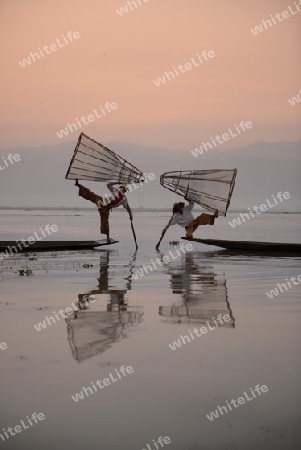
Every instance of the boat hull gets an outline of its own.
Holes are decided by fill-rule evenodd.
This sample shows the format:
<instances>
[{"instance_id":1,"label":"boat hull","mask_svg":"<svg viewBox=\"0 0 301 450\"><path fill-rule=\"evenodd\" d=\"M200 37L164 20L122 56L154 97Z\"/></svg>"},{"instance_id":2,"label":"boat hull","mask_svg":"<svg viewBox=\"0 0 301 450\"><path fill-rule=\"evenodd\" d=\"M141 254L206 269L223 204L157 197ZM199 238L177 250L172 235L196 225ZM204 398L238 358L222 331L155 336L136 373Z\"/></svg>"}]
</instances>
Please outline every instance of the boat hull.
<instances>
[{"instance_id":1,"label":"boat hull","mask_svg":"<svg viewBox=\"0 0 301 450\"><path fill-rule=\"evenodd\" d=\"M9 254L12 254L24 252L39 252L54 251L77 250L87 250L92 249L99 246L110 245L120 241L112 240L109 244L106 239L98 241L41 241L30 244L25 241L25 244L29 244L27 247L20 242L18 247L18 242L14 241L0 241L0 252L8 251L14 247L18 250L16 251L12 250Z\"/></svg>"},{"instance_id":2,"label":"boat hull","mask_svg":"<svg viewBox=\"0 0 301 450\"><path fill-rule=\"evenodd\" d=\"M287 243L273 243L269 242L247 241L233 241L227 240L205 239L191 238L181 237L183 239L208 245L214 246L221 247L225 249L237 252L248 253L267 253L290 254L301 254L301 244Z\"/></svg>"}]
</instances>

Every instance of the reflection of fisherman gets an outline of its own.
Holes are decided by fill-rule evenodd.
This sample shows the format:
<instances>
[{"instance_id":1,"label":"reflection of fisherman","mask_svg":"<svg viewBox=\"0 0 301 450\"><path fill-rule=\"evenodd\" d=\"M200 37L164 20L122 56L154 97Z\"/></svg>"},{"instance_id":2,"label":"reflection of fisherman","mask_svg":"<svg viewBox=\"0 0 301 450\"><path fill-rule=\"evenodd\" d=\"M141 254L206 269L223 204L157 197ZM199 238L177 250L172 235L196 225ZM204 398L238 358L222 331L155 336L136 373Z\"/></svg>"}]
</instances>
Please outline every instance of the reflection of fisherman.
<instances>
[{"instance_id":1,"label":"reflection of fisherman","mask_svg":"<svg viewBox=\"0 0 301 450\"><path fill-rule=\"evenodd\" d=\"M189 200L189 203L185 205L185 202L180 202L174 203L172 213L173 211L173 215L168 223L162 232L161 238L156 247L158 249L160 243L169 227L176 224L186 229L186 238L193 238L193 232L201 225L214 225L215 220L218 216L218 212L217 209L214 215L203 213L194 219L192 212L191 212L194 206L194 201ZM186 197L185 200L188 200Z\"/></svg>"},{"instance_id":2,"label":"reflection of fisherman","mask_svg":"<svg viewBox=\"0 0 301 450\"><path fill-rule=\"evenodd\" d=\"M187 323L209 326L215 324L216 327L221 325L227 328L235 328L235 322L229 302L225 276L221 273L215 273L214 268L210 265L204 264L202 259L198 254L189 252L175 262L167 265L167 273L171 276L170 281L170 286L173 294L181 295L182 302L174 301L172 305L164 305L159 307L159 315L163 317L165 322L174 324ZM215 319L226 314L232 319L225 320L227 323L216 325Z\"/></svg>"},{"instance_id":3,"label":"reflection of fisherman","mask_svg":"<svg viewBox=\"0 0 301 450\"><path fill-rule=\"evenodd\" d=\"M101 354L107 350L115 343L127 337L127 328L141 323L143 319L143 312L139 306L128 306L126 294L131 288L131 281L133 268L133 264L136 254L133 255L133 259L126 264L120 266L116 273L116 265L112 265L110 273L110 257L115 253L108 251L100 251L100 273L97 287L84 294L78 294L78 311L75 312L73 317L66 318L68 338L73 357L79 362L84 361L98 354ZM99 299L100 301L103 297L94 297L100 294L110 295L105 309L98 307L94 310L90 310L90 304ZM126 269L126 273L122 272Z\"/></svg>"},{"instance_id":4,"label":"reflection of fisherman","mask_svg":"<svg viewBox=\"0 0 301 450\"><path fill-rule=\"evenodd\" d=\"M90 302L93 302L94 296L96 294L108 294L110 298L107 305L107 311L111 312L114 311L118 311L127 310L127 301L125 297L128 290L131 290L132 267L133 261L129 261L130 271L130 275L127 277L122 277L120 287L123 289L118 289L118 284L116 279L116 285L113 290L111 284L109 285L109 277L110 259L110 251L102 251L100 254L100 275L98 279L98 288L90 290L87 294L78 294L78 303L79 309L83 310L88 309ZM135 253L133 259L135 259ZM112 279L111 278L110 283L111 283Z\"/></svg>"},{"instance_id":5,"label":"reflection of fisherman","mask_svg":"<svg viewBox=\"0 0 301 450\"><path fill-rule=\"evenodd\" d=\"M132 211L129 205L125 194L127 190L127 185L114 182L107 183L107 188L110 190L111 194L105 196L105 198L101 197L82 185L78 183L78 180L76 180L75 185L79 187L79 195L85 199L90 201L96 205L98 209L100 216L100 232L107 236L107 242L110 243L109 232L109 214L111 209L119 206L123 206L127 211L132 222L133 217ZM120 186L118 188L114 187L116 185Z\"/></svg>"}]
</instances>

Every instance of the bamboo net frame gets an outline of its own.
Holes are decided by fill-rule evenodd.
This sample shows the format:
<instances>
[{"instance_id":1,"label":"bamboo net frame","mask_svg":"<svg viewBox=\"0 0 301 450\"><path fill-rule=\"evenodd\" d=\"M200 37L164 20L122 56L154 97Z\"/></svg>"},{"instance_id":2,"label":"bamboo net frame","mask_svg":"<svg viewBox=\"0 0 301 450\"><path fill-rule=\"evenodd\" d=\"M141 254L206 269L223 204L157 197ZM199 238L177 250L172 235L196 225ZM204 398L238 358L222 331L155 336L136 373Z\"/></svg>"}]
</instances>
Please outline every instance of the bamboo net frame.
<instances>
[{"instance_id":1,"label":"bamboo net frame","mask_svg":"<svg viewBox=\"0 0 301 450\"><path fill-rule=\"evenodd\" d=\"M75 179L101 182L114 181L121 183L144 182L144 176L141 171L129 162L108 148L81 132L75 150L65 177L66 179L75 180Z\"/></svg>"},{"instance_id":2,"label":"bamboo net frame","mask_svg":"<svg viewBox=\"0 0 301 450\"><path fill-rule=\"evenodd\" d=\"M182 171L173 171L162 174L160 178L160 184L165 188L198 204L207 210L213 212L217 210L219 215L225 216L229 207L236 179L237 169L233 169L192 170Z\"/></svg>"}]
</instances>

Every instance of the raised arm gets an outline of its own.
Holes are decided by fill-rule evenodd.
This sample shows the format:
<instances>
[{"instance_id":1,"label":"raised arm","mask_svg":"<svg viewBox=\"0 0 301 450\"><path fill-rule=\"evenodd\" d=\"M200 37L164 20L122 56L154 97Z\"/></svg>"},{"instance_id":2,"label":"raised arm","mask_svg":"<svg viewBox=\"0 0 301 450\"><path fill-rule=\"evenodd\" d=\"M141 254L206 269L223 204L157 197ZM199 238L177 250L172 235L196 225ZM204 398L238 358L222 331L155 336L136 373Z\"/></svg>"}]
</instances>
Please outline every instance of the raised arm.
<instances>
[{"instance_id":1,"label":"raised arm","mask_svg":"<svg viewBox=\"0 0 301 450\"><path fill-rule=\"evenodd\" d=\"M116 185L120 185L120 182L114 181L112 182L107 183L107 187L109 191L110 189L110 192L113 192L115 184Z\"/></svg>"},{"instance_id":2,"label":"raised arm","mask_svg":"<svg viewBox=\"0 0 301 450\"><path fill-rule=\"evenodd\" d=\"M187 204L187 209L190 211L194 208L195 202L191 200L185 199L189 201L188 206Z\"/></svg>"}]
</instances>

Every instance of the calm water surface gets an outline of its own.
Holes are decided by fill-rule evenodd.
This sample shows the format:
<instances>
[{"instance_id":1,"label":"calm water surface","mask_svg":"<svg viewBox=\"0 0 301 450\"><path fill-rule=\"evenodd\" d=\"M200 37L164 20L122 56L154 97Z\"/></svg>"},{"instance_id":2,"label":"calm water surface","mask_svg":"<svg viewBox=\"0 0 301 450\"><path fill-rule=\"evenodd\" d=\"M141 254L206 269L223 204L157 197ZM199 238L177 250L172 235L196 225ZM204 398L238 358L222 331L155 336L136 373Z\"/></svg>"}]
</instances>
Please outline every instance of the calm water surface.
<instances>
[{"instance_id":1,"label":"calm water surface","mask_svg":"<svg viewBox=\"0 0 301 450\"><path fill-rule=\"evenodd\" d=\"M175 247L168 244L169 240L180 240L181 229L174 227L169 231L158 252L154 248L162 229L169 217L169 213L138 213L134 220L140 248L135 252L128 219L124 213L114 212L111 217L112 236L120 240L119 244L83 252L42 253L28 256L15 255L0 262L1 312L0 342L7 342L8 349L0 350L1 368L1 429L15 426L34 412L45 414L45 420L2 442L3 448L12 449L121 449L156 449L152 441L161 436L169 436L172 442L164 447L175 450L256 449L296 449L300 447L300 338L301 314L300 285L295 285L271 299L265 294L287 279L301 274L300 258L233 255L213 247L193 243L193 250L179 256ZM32 211L1 212L0 239L25 239L47 224L56 224L59 230L51 239L98 239L98 218L96 212ZM228 218L220 218L215 227L203 227L194 235L212 238L285 242L301 242L300 215L265 214L234 229L227 222L238 215L230 214ZM205 416L232 399L240 397L258 384L268 386L267 392L211 421ZM97 381L115 374L123 366L133 366L133 372L76 402L71 397ZM169 346L196 328L215 326L213 321L219 314L228 315L229 321L173 351ZM168 254L171 261L135 280L136 270ZM67 319L60 319L38 332L34 326L61 310L72 309ZM21 277L17 271L28 268L34 275ZM92 303L84 302L91 295Z\"/></svg>"}]
</instances>

